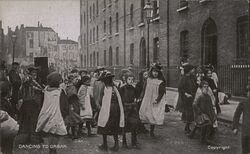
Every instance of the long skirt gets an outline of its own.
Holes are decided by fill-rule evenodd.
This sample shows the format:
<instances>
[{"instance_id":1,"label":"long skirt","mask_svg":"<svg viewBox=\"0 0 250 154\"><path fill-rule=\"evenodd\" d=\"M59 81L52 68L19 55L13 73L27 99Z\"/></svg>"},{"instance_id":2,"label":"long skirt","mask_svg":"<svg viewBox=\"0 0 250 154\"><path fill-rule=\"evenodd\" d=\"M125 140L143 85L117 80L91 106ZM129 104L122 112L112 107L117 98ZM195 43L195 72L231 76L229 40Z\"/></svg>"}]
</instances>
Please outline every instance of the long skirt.
<instances>
[{"instance_id":1,"label":"long skirt","mask_svg":"<svg viewBox=\"0 0 250 154\"><path fill-rule=\"evenodd\" d=\"M134 131L138 129L140 123L141 123L140 121L139 114L138 110L136 106L131 106L129 107L124 107L125 117L125 129L124 127L125 132L130 132Z\"/></svg>"},{"instance_id":2,"label":"long skirt","mask_svg":"<svg viewBox=\"0 0 250 154\"><path fill-rule=\"evenodd\" d=\"M98 134L107 135L115 135L120 134L122 133L122 129L119 125L120 121L120 108L118 102L111 102L110 109L110 113L108 121L105 127L102 127L98 126L97 131Z\"/></svg>"}]
</instances>

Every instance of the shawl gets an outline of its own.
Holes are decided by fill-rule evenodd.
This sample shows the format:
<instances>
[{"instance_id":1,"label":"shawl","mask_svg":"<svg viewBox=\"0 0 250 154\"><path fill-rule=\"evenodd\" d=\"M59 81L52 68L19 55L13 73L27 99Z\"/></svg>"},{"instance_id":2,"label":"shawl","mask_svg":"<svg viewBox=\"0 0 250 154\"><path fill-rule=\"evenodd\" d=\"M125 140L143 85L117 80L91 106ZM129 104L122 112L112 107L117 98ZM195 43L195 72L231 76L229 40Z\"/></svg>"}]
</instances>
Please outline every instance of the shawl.
<instances>
[{"instance_id":1,"label":"shawl","mask_svg":"<svg viewBox=\"0 0 250 154\"><path fill-rule=\"evenodd\" d=\"M104 90L104 94L102 100L102 106L99 114L98 121L98 126L103 127L105 127L108 121L110 112L111 99L112 95L112 88L114 88L114 90L117 96L120 109L120 124L119 122L120 127L124 127L125 123L124 122L124 111L122 103L121 97L116 87L112 86L114 87L105 87Z\"/></svg>"}]
</instances>

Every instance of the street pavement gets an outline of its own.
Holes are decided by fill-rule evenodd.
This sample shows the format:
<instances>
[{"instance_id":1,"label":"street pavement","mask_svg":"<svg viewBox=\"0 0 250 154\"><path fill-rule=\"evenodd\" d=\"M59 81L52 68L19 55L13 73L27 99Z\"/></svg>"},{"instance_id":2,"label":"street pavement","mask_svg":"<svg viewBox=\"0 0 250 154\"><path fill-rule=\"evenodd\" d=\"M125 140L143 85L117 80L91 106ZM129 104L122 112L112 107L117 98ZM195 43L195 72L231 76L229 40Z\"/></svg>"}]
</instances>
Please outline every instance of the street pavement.
<instances>
[{"instance_id":1,"label":"street pavement","mask_svg":"<svg viewBox=\"0 0 250 154\"><path fill-rule=\"evenodd\" d=\"M138 137L138 141L140 144L140 149L128 149L120 148L118 153L125 154L216 154L220 153L225 154L236 154L240 153L240 134L236 135L233 134L230 125L223 123L219 123L219 128L213 141L215 145L211 146L204 145L199 142L199 134L198 132L194 139L189 139L184 133L184 123L180 119L180 113L172 111L165 114L165 122L163 126L157 126L155 130L156 137L152 138L147 134L140 134ZM98 154L115 153L110 151L106 152L101 151L97 148L102 142L102 137L98 135L94 137L83 137L79 139L73 141L68 137L62 138L59 144L58 149L58 154ZM46 147L45 148L40 145L34 145L36 146L28 145L21 145L17 143L15 145L15 149L14 153L19 154L43 154L48 153L48 149L46 148L47 140L42 144ZM108 141L109 147L113 146L113 139L109 136ZM121 137L119 143L121 146ZM127 142L130 143L130 140ZM96 129L93 130L96 131Z\"/></svg>"}]
</instances>

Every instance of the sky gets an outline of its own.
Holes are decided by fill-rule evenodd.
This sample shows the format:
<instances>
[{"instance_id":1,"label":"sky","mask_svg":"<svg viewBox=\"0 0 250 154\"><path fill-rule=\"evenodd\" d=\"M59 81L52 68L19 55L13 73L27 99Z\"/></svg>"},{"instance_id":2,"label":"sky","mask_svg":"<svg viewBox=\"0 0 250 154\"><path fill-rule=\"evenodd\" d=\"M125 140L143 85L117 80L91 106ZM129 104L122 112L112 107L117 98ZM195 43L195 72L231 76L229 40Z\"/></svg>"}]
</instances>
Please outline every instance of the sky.
<instances>
[{"instance_id":1,"label":"sky","mask_svg":"<svg viewBox=\"0 0 250 154\"><path fill-rule=\"evenodd\" d=\"M8 25L13 30L15 30L15 27L24 24L24 26L37 26L39 21L45 27L50 27L54 29L58 34L61 39L66 39L68 38L77 41L80 34L80 0L0 0L0 20L2 20L2 24L4 29L4 33L6 34L8 30Z\"/></svg>"}]
</instances>

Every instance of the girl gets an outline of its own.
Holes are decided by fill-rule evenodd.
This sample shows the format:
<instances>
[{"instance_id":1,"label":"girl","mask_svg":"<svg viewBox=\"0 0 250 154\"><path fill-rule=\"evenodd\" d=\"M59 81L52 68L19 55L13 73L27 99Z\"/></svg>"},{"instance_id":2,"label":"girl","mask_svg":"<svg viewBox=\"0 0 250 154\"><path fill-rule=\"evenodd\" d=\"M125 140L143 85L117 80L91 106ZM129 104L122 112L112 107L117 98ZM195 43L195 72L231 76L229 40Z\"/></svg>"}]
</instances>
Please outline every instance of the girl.
<instances>
[{"instance_id":1,"label":"girl","mask_svg":"<svg viewBox=\"0 0 250 154\"><path fill-rule=\"evenodd\" d=\"M164 121L165 105L166 103L164 97L163 97L165 93L165 80L161 71L162 67L158 64L154 63L156 64L153 64L149 72L149 76L146 82L145 83L143 92L141 96L142 100L142 102L141 107L139 112L140 118L143 123L149 123L150 125L150 136L152 137L156 136L154 134L155 125L162 125Z\"/></svg>"},{"instance_id":2,"label":"girl","mask_svg":"<svg viewBox=\"0 0 250 154\"><path fill-rule=\"evenodd\" d=\"M69 78L69 82L66 88L66 92L68 97L70 110L69 111L69 115L66 119L67 131L68 131L68 133L71 128L72 135L72 139L76 139L77 138L79 134L77 134L76 130L76 126L80 124L82 121L80 115L80 108L79 99L77 95L77 87L76 89L77 80L76 76L70 75ZM80 131L80 127L78 131L79 133Z\"/></svg>"},{"instance_id":3,"label":"girl","mask_svg":"<svg viewBox=\"0 0 250 154\"><path fill-rule=\"evenodd\" d=\"M134 148L138 148L136 135L137 133L138 125L140 122L139 116L137 108L136 99L136 90L134 86L132 85L133 83L134 76L130 73L128 74L126 74L125 79L126 83L122 88L121 86L120 92L123 104L125 117L125 131L123 135L123 145L126 149L127 148L126 133L127 132L131 132L131 136L132 146Z\"/></svg>"},{"instance_id":4,"label":"girl","mask_svg":"<svg viewBox=\"0 0 250 154\"><path fill-rule=\"evenodd\" d=\"M97 133L103 135L103 144L98 147L102 150L103 150L107 151L108 147L107 142L107 135L113 135L115 143L114 147L111 148L112 151L118 151L119 147L118 140L118 134L122 134L121 133L122 128L124 128L124 112L121 98L119 93L117 89L114 85L113 80L114 75L113 75L109 72L105 71L107 72L103 72L99 79L100 81L104 82L105 86L100 92L101 92L101 101L99 106L101 106L98 119L98 124Z\"/></svg>"},{"instance_id":5,"label":"girl","mask_svg":"<svg viewBox=\"0 0 250 154\"><path fill-rule=\"evenodd\" d=\"M64 119L69 113L67 96L65 94L59 87L60 83L62 82L62 78L60 74L55 72L52 73L47 76L47 80L48 86L45 88L43 105L41 111L39 115L37 124L36 128L36 132L45 133L45 135L48 135L49 139L49 150L50 154L56 154L56 149L52 147L54 146L52 145L57 145L59 141L59 137L67 134L66 125L65 127Z\"/></svg>"},{"instance_id":6,"label":"girl","mask_svg":"<svg viewBox=\"0 0 250 154\"><path fill-rule=\"evenodd\" d=\"M212 128L212 125L216 119L216 116L213 107L212 99L208 93L208 89L209 87L207 82L206 81L202 81L200 85L202 94L198 96L198 98L194 101L193 108L194 106L194 111L196 127L195 129L198 127L202 128L201 129L201 142L207 144L209 144L207 138L209 130Z\"/></svg>"},{"instance_id":7,"label":"girl","mask_svg":"<svg viewBox=\"0 0 250 154\"><path fill-rule=\"evenodd\" d=\"M83 77L82 78L82 84L78 92L78 96L80 101L80 115L82 120L85 121L86 121L86 125L88 132L88 133L89 138L92 134L91 133L91 123L93 120L93 116L91 104L91 94L90 81L91 80L90 77L86 76L85 76ZM79 129L82 128L82 124L80 124Z\"/></svg>"}]
</instances>

